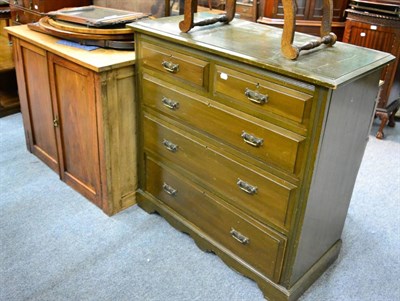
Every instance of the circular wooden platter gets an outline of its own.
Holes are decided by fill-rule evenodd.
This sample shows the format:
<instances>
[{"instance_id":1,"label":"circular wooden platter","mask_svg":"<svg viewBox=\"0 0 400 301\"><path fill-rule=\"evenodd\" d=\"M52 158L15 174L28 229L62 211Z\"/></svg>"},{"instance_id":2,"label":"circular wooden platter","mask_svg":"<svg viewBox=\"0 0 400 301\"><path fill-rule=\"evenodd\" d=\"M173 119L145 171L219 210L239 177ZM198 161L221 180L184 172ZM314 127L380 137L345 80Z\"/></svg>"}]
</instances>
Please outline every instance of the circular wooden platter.
<instances>
[{"instance_id":1,"label":"circular wooden platter","mask_svg":"<svg viewBox=\"0 0 400 301\"><path fill-rule=\"evenodd\" d=\"M46 30L49 34L53 34L57 36L62 36L66 38L75 39L101 40L133 40L133 34L129 33L130 34L97 34L81 33L73 32L56 28L49 24L48 20L51 19L48 17L42 17L38 22L41 27Z\"/></svg>"},{"instance_id":2,"label":"circular wooden platter","mask_svg":"<svg viewBox=\"0 0 400 301\"><path fill-rule=\"evenodd\" d=\"M129 27L121 28L98 28L88 27L84 25L60 20L56 20L49 18L48 18L47 22L52 26L58 29L77 33L91 34L95 34L104 35L102 34L110 35L129 34L133 34L133 28L127 28Z\"/></svg>"}]
</instances>

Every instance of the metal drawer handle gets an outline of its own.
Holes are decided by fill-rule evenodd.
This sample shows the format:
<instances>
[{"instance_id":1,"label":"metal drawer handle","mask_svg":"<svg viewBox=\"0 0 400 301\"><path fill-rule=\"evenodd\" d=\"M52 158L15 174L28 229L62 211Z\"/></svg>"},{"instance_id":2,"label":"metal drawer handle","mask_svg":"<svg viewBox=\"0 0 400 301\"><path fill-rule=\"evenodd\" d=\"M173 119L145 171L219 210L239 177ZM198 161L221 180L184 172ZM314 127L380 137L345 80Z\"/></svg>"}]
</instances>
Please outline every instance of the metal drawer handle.
<instances>
[{"instance_id":1,"label":"metal drawer handle","mask_svg":"<svg viewBox=\"0 0 400 301\"><path fill-rule=\"evenodd\" d=\"M163 97L161 101L162 101L163 105L172 110L175 110L179 108L179 102L169 99L165 97Z\"/></svg>"},{"instance_id":2,"label":"metal drawer handle","mask_svg":"<svg viewBox=\"0 0 400 301\"><path fill-rule=\"evenodd\" d=\"M263 144L264 140L264 139L256 137L255 136L245 132L246 131L242 131L241 137L243 138L244 142L245 142L250 145L255 147L259 147Z\"/></svg>"},{"instance_id":3,"label":"metal drawer handle","mask_svg":"<svg viewBox=\"0 0 400 301\"><path fill-rule=\"evenodd\" d=\"M172 152L176 152L178 149L178 145L175 144L165 139L164 138L163 142L162 142L166 149Z\"/></svg>"},{"instance_id":4,"label":"metal drawer handle","mask_svg":"<svg viewBox=\"0 0 400 301\"><path fill-rule=\"evenodd\" d=\"M237 184L240 189L247 193L251 195L253 195L257 193L258 189L256 186L253 186L244 181L240 179L238 179Z\"/></svg>"},{"instance_id":5,"label":"metal drawer handle","mask_svg":"<svg viewBox=\"0 0 400 301\"><path fill-rule=\"evenodd\" d=\"M59 120L57 116L56 116L54 120L53 121L53 125L55 128L59 126Z\"/></svg>"},{"instance_id":6,"label":"metal drawer handle","mask_svg":"<svg viewBox=\"0 0 400 301\"><path fill-rule=\"evenodd\" d=\"M230 232L233 238L240 242L240 243L244 245L249 244L250 240L249 238L243 235L239 232L233 228L232 228Z\"/></svg>"},{"instance_id":7,"label":"metal drawer handle","mask_svg":"<svg viewBox=\"0 0 400 301\"><path fill-rule=\"evenodd\" d=\"M168 194L172 196L175 196L177 192L178 191L169 185L165 183L164 183L162 187L164 191Z\"/></svg>"},{"instance_id":8,"label":"metal drawer handle","mask_svg":"<svg viewBox=\"0 0 400 301\"><path fill-rule=\"evenodd\" d=\"M164 61L163 60L162 65L166 71L170 72L171 73L177 73L179 70L179 64L176 64L172 62L168 61Z\"/></svg>"},{"instance_id":9,"label":"metal drawer handle","mask_svg":"<svg viewBox=\"0 0 400 301\"><path fill-rule=\"evenodd\" d=\"M251 101L258 104L264 104L268 102L268 95L265 95L247 88L246 87L244 95Z\"/></svg>"}]
</instances>

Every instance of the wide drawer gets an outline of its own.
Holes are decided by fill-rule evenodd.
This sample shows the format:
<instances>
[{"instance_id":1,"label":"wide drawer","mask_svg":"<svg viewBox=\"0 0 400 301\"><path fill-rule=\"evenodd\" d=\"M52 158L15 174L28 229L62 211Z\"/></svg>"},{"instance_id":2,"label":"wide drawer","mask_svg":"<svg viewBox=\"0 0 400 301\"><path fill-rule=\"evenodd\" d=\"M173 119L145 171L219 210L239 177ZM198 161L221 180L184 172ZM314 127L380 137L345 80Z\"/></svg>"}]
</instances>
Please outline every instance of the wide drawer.
<instances>
[{"instance_id":1,"label":"wide drawer","mask_svg":"<svg viewBox=\"0 0 400 301\"><path fill-rule=\"evenodd\" d=\"M267 122L257 119L225 106L218 103L183 90L170 89L168 84L158 81L154 82L153 79L147 79L145 74L142 82L143 100L144 104L160 111L170 116L193 126L207 134L212 136L247 154L292 174L298 173L296 168L301 160L301 155L302 142L305 138L301 136Z\"/></svg>"},{"instance_id":2,"label":"wide drawer","mask_svg":"<svg viewBox=\"0 0 400 301\"><path fill-rule=\"evenodd\" d=\"M211 146L195 138L189 134L160 121L152 116L145 115L143 129L145 133L144 138L144 148L148 150L170 160L182 168L190 171L209 187L218 192L224 199L262 222L271 223L285 230L289 227L291 203L294 197L295 186L279 178L260 170L254 171L244 162L238 163L231 158L220 153Z\"/></svg>"},{"instance_id":3,"label":"wide drawer","mask_svg":"<svg viewBox=\"0 0 400 301\"><path fill-rule=\"evenodd\" d=\"M260 112L262 114L275 114L301 124L306 124L308 121L313 96L270 81L265 80L265 79L247 74L243 71L238 71L221 66L216 66L215 85L216 96L221 95L226 98L236 101L244 105L250 106L252 110Z\"/></svg>"},{"instance_id":4,"label":"wide drawer","mask_svg":"<svg viewBox=\"0 0 400 301\"><path fill-rule=\"evenodd\" d=\"M199 188L177 174L161 166L147 156L146 165L146 191L150 193L167 205L183 217L198 227L208 236L232 252L260 272L274 281L279 282L282 266L283 258L286 242L285 237L268 228L253 222L251 222L241 216L225 205L220 200Z\"/></svg>"},{"instance_id":5,"label":"wide drawer","mask_svg":"<svg viewBox=\"0 0 400 301\"><path fill-rule=\"evenodd\" d=\"M180 52L174 48L160 47L150 43L142 42L141 47L142 62L144 66L153 68L168 76L167 79L174 79L184 84L197 87L204 89L208 88L209 62L208 62Z\"/></svg>"}]
</instances>

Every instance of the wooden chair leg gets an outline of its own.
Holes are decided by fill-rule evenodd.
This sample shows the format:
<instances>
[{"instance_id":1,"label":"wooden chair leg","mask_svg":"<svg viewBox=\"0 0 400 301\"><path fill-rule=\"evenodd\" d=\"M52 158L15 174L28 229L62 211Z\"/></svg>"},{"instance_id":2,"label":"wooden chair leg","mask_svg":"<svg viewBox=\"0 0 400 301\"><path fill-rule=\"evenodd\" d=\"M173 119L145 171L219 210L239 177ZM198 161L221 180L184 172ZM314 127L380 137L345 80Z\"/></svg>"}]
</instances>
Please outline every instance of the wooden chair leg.
<instances>
[{"instance_id":1,"label":"wooden chair leg","mask_svg":"<svg viewBox=\"0 0 400 301\"><path fill-rule=\"evenodd\" d=\"M387 123L389 118L388 114L385 112L377 112L376 114L379 118L381 121L381 123L377 132L376 137L378 139L382 139L384 138L384 134L383 130Z\"/></svg>"},{"instance_id":2,"label":"wooden chair leg","mask_svg":"<svg viewBox=\"0 0 400 301\"><path fill-rule=\"evenodd\" d=\"M184 20L179 23L179 27L182 32L186 33L196 26L201 26L210 25L219 22L225 23L226 24L233 20L235 15L236 7L236 0L227 0L226 9L226 14L212 18L203 20L195 23L194 20L194 12L196 11L198 0L185 0L184 13Z\"/></svg>"},{"instance_id":3,"label":"wooden chair leg","mask_svg":"<svg viewBox=\"0 0 400 301\"><path fill-rule=\"evenodd\" d=\"M284 24L282 37L281 42L281 52L286 58L294 60L298 58L300 51L305 50L309 50L317 47L323 44L330 46L335 45L337 38L335 34L331 32L331 27L333 15L333 0L323 0L323 14L321 28L320 32L321 38L317 40L311 41L301 46L294 46L293 43L295 31L295 20L297 8L296 0L282 0L284 11Z\"/></svg>"}]
</instances>

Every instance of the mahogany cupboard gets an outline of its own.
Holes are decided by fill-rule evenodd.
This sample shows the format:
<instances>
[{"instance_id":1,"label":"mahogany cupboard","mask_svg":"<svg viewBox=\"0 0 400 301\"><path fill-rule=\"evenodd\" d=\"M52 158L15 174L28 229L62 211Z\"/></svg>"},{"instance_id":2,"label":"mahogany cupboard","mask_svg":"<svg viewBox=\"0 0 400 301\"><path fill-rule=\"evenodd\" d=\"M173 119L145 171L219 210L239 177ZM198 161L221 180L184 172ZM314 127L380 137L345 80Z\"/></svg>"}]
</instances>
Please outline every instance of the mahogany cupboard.
<instances>
[{"instance_id":1,"label":"mahogany cupboard","mask_svg":"<svg viewBox=\"0 0 400 301\"><path fill-rule=\"evenodd\" d=\"M179 230L189 233L202 249L214 252L228 264L258 283L266 298L273 301L294 300L337 258L341 243L341 235L354 184L365 148L374 111L379 78L382 67L394 59L393 55L338 42L331 48L322 48L303 54L295 61L285 59L280 52L281 29L236 19L228 25L213 25L182 34L178 26L180 16L137 22L131 25L136 29L136 42L138 93L138 158L139 174L138 205L149 212L157 211ZM296 42L304 43L310 36L296 34ZM208 18L208 14L197 14L196 19Z\"/></svg>"},{"instance_id":2,"label":"mahogany cupboard","mask_svg":"<svg viewBox=\"0 0 400 301\"><path fill-rule=\"evenodd\" d=\"M61 179L101 208L108 214L113 214L135 203L136 180L134 86L134 52L100 49L89 51L58 44L56 38L29 30L26 25L7 28L13 43L15 63L27 148L60 175Z\"/></svg>"}]
</instances>

